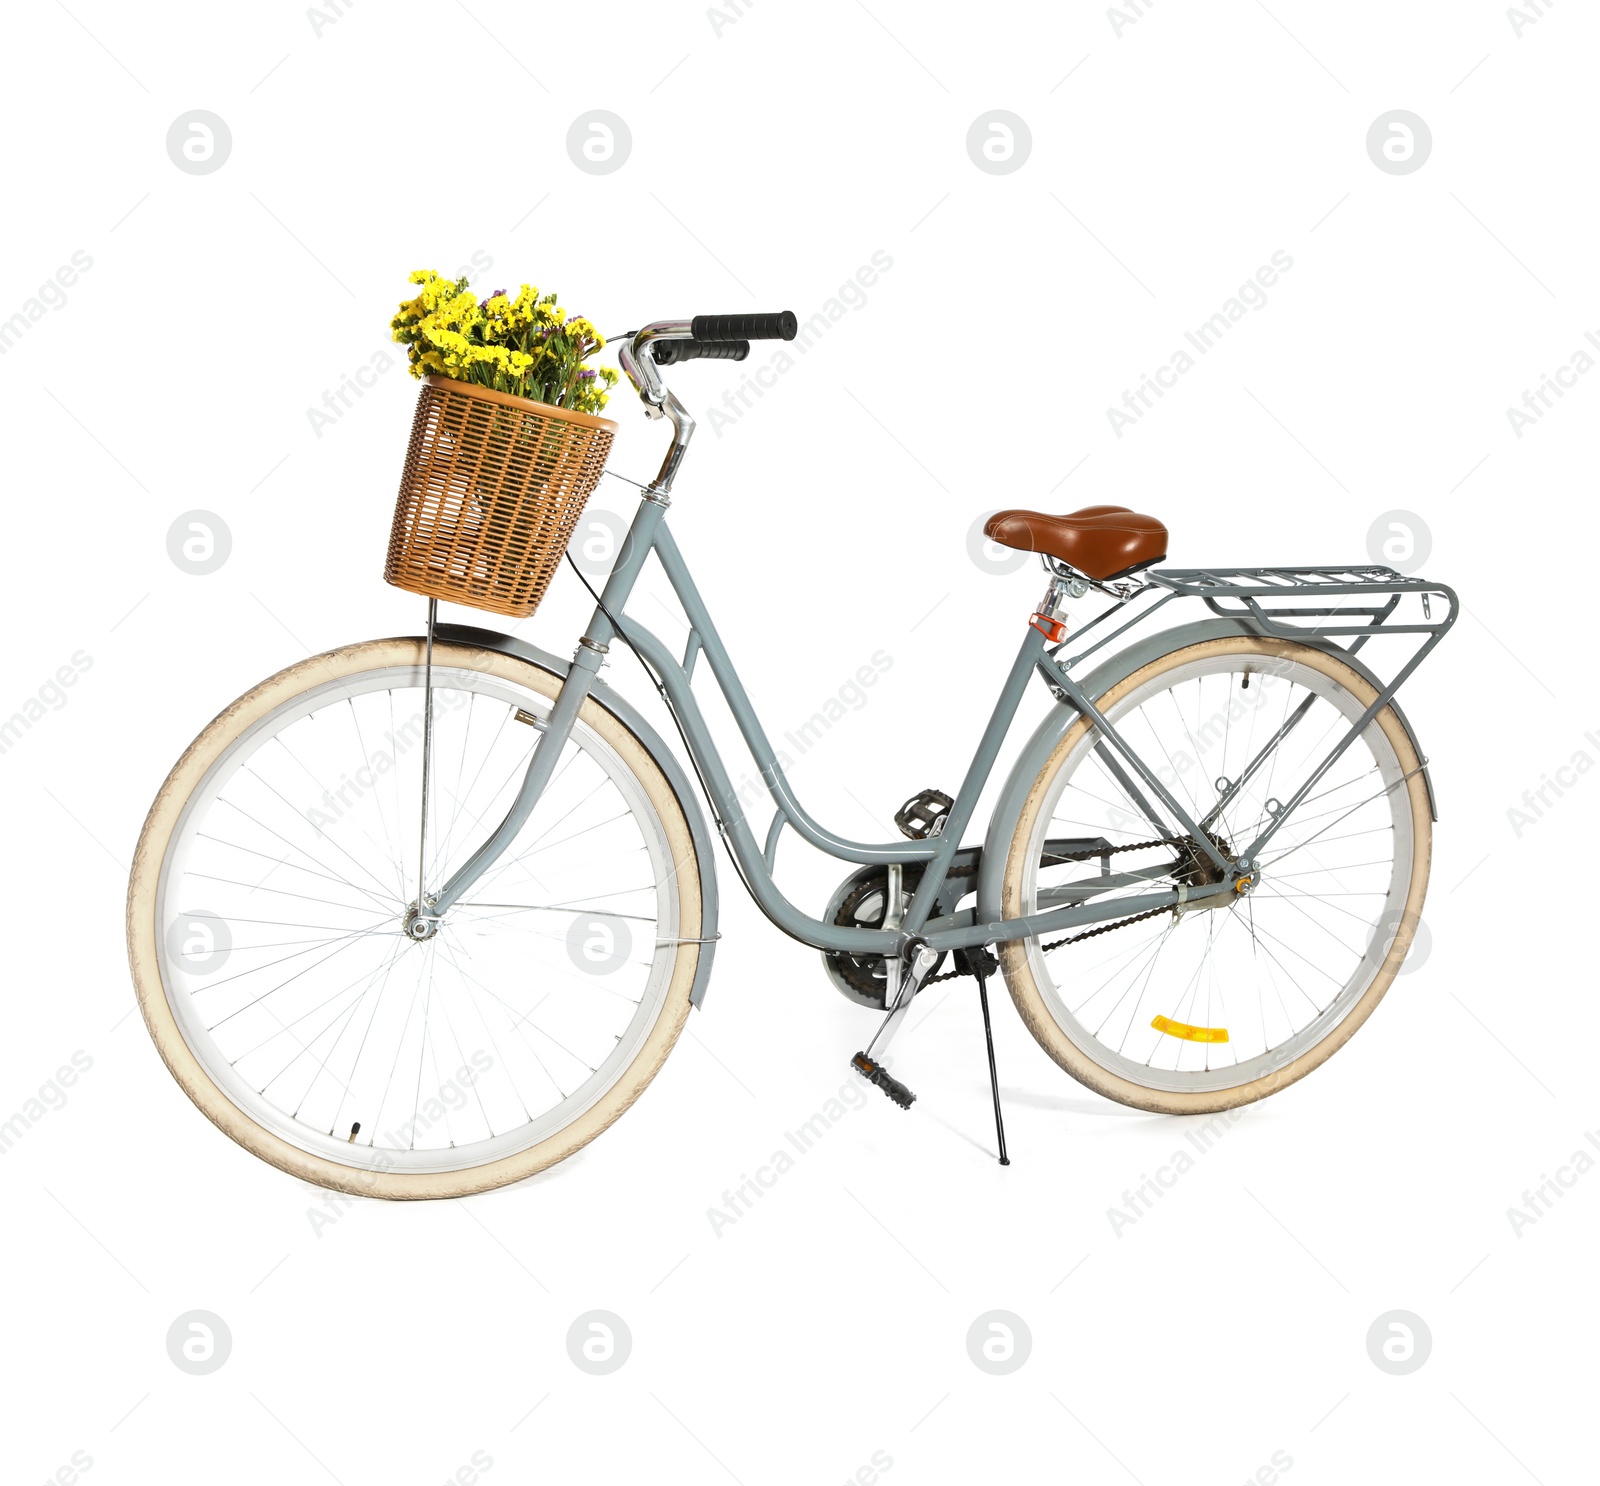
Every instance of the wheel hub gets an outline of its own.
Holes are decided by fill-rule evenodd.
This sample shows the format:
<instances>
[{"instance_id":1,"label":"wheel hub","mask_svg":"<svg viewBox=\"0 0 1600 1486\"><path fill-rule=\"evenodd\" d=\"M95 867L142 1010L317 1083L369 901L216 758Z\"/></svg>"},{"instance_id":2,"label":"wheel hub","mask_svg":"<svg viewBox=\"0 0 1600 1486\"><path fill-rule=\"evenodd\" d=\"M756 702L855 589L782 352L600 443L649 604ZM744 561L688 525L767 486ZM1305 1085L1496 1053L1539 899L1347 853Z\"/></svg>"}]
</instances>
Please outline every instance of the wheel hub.
<instances>
[{"instance_id":1,"label":"wheel hub","mask_svg":"<svg viewBox=\"0 0 1600 1486\"><path fill-rule=\"evenodd\" d=\"M436 936L442 920L429 913L423 913L417 904L413 903L407 909L403 923L403 932L415 942L424 942ZM431 911L433 900L429 899L428 906Z\"/></svg>"},{"instance_id":2,"label":"wheel hub","mask_svg":"<svg viewBox=\"0 0 1600 1486\"><path fill-rule=\"evenodd\" d=\"M1210 895L1184 907L1183 911L1196 911L1230 907L1254 891L1259 884L1260 873L1257 867L1241 864L1237 853L1225 837L1216 832L1204 831L1205 838L1228 860L1228 868L1220 867L1192 836L1184 840L1180 847L1187 859L1186 863L1173 874L1174 881L1186 888L1209 887L1232 879L1233 893Z\"/></svg>"}]
</instances>

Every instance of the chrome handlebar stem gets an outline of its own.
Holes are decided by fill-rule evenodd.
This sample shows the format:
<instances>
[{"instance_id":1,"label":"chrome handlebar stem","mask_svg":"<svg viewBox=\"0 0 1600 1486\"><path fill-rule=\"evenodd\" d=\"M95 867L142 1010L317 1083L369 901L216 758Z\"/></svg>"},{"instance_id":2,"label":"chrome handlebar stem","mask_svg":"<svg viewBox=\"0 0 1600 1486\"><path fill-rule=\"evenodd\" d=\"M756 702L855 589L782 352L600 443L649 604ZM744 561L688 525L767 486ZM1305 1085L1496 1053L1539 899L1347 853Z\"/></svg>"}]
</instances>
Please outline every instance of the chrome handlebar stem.
<instances>
[{"instance_id":1,"label":"chrome handlebar stem","mask_svg":"<svg viewBox=\"0 0 1600 1486\"><path fill-rule=\"evenodd\" d=\"M623 340L618 353L619 364L640 396L648 417L658 419L665 415L673 423L674 437L657 475L646 492L646 498L665 501L695 427L694 420L674 394L662 381L659 368L646 350L650 342L657 339L693 339L692 322L687 319L654 321Z\"/></svg>"}]
</instances>

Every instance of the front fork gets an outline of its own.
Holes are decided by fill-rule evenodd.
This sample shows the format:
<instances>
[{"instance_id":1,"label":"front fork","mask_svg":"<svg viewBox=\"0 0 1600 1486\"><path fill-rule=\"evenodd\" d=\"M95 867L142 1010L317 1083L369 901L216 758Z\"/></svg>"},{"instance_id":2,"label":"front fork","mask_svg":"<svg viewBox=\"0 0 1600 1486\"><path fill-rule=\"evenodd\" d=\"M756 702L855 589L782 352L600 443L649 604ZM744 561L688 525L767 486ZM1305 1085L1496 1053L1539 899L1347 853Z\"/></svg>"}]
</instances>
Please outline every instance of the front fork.
<instances>
[{"instance_id":1,"label":"front fork","mask_svg":"<svg viewBox=\"0 0 1600 1486\"><path fill-rule=\"evenodd\" d=\"M418 911L418 922L437 921L462 897L504 853L526 824L550 779L609 647L586 634L580 641L571 666L546 723L542 727L516 798L501 823L427 904L427 914Z\"/></svg>"},{"instance_id":2,"label":"front fork","mask_svg":"<svg viewBox=\"0 0 1600 1486\"><path fill-rule=\"evenodd\" d=\"M585 633L578 643L571 665L538 740L515 800L497 828L431 899L416 910L420 920L436 923L501 857L521 831L537 805L569 740L572 728L617 634L609 616L620 613L646 560L668 503L662 480L669 480L677 465L670 452L661 474L645 493L619 557Z\"/></svg>"}]
</instances>

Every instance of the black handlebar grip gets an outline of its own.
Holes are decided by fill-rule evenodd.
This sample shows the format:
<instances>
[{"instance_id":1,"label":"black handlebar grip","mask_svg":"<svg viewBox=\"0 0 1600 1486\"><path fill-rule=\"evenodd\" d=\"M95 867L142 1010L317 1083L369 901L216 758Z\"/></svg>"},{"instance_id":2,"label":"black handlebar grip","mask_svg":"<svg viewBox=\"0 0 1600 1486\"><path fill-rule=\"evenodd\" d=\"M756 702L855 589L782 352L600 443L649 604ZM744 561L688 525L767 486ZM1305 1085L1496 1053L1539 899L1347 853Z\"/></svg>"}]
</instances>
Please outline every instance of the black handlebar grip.
<instances>
[{"instance_id":1,"label":"black handlebar grip","mask_svg":"<svg viewBox=\"0 0 1600 1486\"><path fill-rule=\"evenodd\" d=\"M747 340L713 342L688 340L662 340L651 343L653 357L659 366L669 366L696 359L721 359L741 361L749 357L750 346Z\"/></svg>"},{"instance_id":2,"label":"black handlebar grip","mask_svg":"<svg viewBox=\"0 0 1600 1486\"><path fill-rule=\"evenodd\" d=\"M757 340L794 340L799 324L793 311L697 316L691 322L692 334L699 341Z\"/></svg>"}]
</instances>

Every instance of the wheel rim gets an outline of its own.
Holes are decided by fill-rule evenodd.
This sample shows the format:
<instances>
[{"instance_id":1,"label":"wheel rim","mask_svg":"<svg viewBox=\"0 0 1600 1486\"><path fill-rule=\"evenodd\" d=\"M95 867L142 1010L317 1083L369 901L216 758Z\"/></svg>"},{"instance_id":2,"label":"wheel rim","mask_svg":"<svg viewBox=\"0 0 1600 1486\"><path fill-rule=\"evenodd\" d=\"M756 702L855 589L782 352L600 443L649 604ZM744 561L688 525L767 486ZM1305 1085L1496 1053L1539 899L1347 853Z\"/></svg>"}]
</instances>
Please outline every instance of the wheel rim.
<instances>
[{"instance_id":1,"label":"wheel rim","mask_svg":"<svg viewBox=\"0 0 1600 1486\"><path fill-rule=\"evenodd\" d=\"M1039 937L1024 944L1030 968L1048 1013L1078 1049L1109 1073L1154 1091L1198 1093L1236 1088L1285 1068L1328 1037L1355 1007L1384 966L1403 915L1412 876L1414 832L1404 770L1388 738L1373 721L1263 850L1257 888L1223 908L1155 917L1046 956ZM1309 771L1367 704L1321 670L1281 656L1233 652L1199 658L1161 672L1117 701L1107 717L1198 821L1219 798L1216 780L1235 778L1309 694L1315 700L1212 829L1235 852L1244 850L1265 821L1267 800L1287 801ZM1156 833L1098 754L1092 730L1076 743L1050 782L1032 828L1022 887L1022 913L1038 911L1100 864L1039 868L1048 835L1100 836L1115 846L1151 839ZM1179 859L1170 847L1112 856L1116 873L1150 873ZM1174 886L1179 876L1165 872L1095 897L1120 897Z\"/></svg>"},{"instance_id":2,"label":"wheel rim","mask_svg":"<svg viewBox=\"0 0 1600 1486\"><path fill-rule=\"evenodd\" d=\"M538 807L509 849L422 944L404 934L406 910L415 904L420 811L422 667L396 664L330 678L284 702L229 742L184 803L162 863L155 896L157 960L165 997L185 1043L221 1093L255 1123L305 1152L353 1169L418 1174L468 1170L523 1152L574 1124L616 1085L643 1046L667 999L677 950L679 897L668 836L638 777L608 742L580 719ZM452 665L436 651L429 888L434 891L503 816L520 778L550 704L542 693L504 678Z\"/></svg>"}]
</instances>

